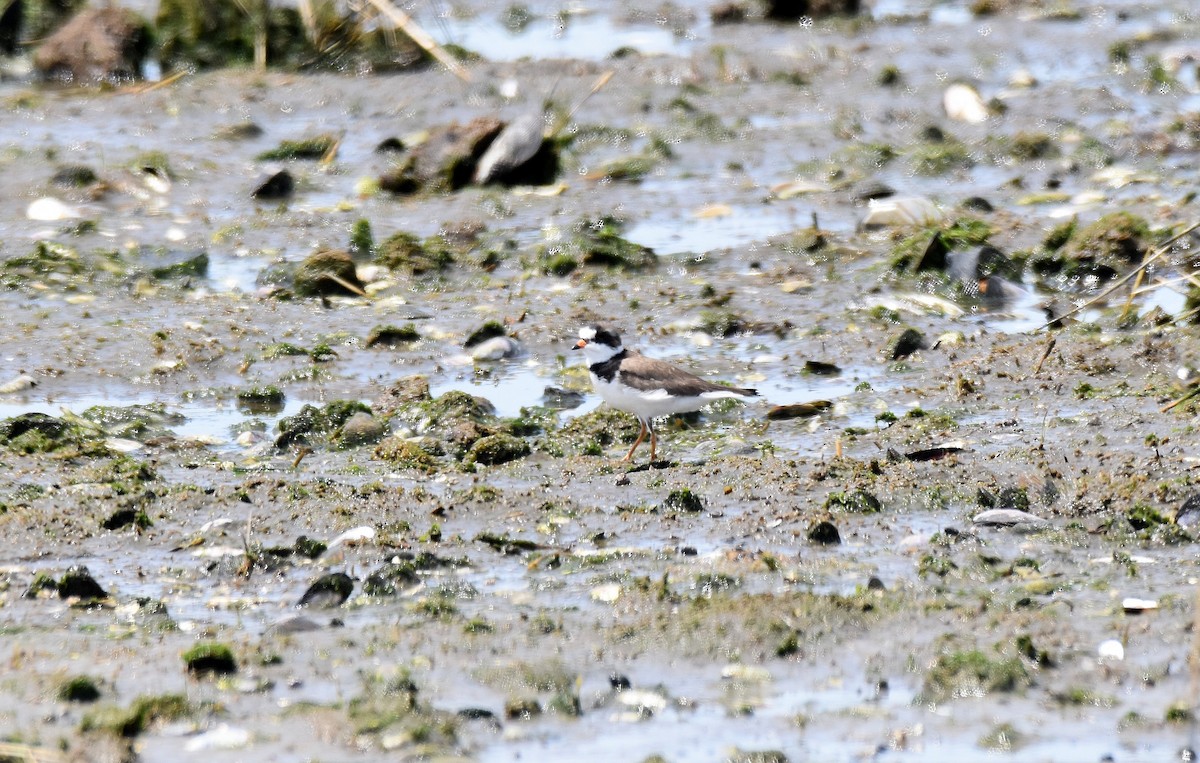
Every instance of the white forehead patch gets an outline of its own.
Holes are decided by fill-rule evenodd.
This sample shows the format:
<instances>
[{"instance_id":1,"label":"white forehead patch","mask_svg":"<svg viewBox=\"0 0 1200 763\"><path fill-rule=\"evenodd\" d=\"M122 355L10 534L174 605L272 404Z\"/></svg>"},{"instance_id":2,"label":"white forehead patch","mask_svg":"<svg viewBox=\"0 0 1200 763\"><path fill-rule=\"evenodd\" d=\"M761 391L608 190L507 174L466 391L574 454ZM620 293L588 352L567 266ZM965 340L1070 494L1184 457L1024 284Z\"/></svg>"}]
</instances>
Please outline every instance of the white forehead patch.
<instances>
[{"instance_id":1,"label":"white forehead patch","mask_svg":"<svg viewBox=\"0 0 1200 763\"><path fill-rule=\"evenodd\" d=\"M588 326L590 327L584 327L579 330L578 336L582 339L589 341L594 340L596 335L596 328Z\"/></svg>"}]
</instances>

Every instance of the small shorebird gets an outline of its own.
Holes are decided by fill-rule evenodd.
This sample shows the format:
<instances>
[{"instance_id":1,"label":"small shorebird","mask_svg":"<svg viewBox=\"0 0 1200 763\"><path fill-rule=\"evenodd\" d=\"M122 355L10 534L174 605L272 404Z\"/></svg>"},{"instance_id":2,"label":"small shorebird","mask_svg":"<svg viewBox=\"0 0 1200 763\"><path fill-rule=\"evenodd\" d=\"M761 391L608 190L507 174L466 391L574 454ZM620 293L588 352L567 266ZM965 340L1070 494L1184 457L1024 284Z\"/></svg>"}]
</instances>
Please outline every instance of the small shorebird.
<instances>
[{"instance_id":1,"label":"small shorebird","mask_svg":"<svg viewBox=\"0 0 1200 763\"><path fill-rule=\"evenodd\" d=\"M655 460L657 439L653 424L654 419L668 414L695 411L718 399L757 396L757 390L715 384L663 361L650 358L624 348L617 332L598 326L588 326L579 330L579 340L573 348L583 350L595 391L611 406L635 414L640 424L639 435L623 461L631 461L634 451L650 433L651 461Z\"/></svg>"}]
</instances>

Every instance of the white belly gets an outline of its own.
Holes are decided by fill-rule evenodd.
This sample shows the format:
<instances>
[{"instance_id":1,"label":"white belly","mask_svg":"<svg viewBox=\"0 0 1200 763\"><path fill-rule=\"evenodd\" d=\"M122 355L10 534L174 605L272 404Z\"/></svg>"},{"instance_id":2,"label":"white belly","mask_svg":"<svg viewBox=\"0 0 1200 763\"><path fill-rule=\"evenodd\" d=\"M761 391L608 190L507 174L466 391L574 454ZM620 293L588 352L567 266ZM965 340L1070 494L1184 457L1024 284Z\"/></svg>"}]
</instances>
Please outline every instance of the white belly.
<instances>
[{"instance_id":1,"label":"white belly","mask_svg":"<svg viewBox=\"0 0 1200 763\"><path fill-rule=\"evenodd\" d=\"M722 398L739 397L736 392L714 391L704 393L697 397L671 397L665 389L647 390L637 390L620 384L620 376L618 372L613 382L607 382L591 373L594 389L610 406L632 413L640 419L648 422L655 418L672 414L695 411L710 403Z\"/></svg>"}]
</instances>

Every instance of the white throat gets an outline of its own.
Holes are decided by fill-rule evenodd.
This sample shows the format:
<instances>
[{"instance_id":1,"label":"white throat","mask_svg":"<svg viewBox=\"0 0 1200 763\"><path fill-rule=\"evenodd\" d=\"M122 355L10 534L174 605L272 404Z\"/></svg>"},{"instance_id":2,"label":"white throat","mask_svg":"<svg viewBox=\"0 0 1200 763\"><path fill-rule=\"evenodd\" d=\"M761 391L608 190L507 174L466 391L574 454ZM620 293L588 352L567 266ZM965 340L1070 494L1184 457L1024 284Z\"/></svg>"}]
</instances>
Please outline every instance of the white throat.
<instances>
[{"instance_id":1,"label":"white throat","mask_svg":"<svg viewBox=\"0 0 1200 763\"><path fill-rule=\"evenodd\" d=\"M614 348L608 345L589 341L582 349L588 365L590 366L595 364L604 362L623 351L623 347L618 347Z\"/></svg>"}]
</instances>

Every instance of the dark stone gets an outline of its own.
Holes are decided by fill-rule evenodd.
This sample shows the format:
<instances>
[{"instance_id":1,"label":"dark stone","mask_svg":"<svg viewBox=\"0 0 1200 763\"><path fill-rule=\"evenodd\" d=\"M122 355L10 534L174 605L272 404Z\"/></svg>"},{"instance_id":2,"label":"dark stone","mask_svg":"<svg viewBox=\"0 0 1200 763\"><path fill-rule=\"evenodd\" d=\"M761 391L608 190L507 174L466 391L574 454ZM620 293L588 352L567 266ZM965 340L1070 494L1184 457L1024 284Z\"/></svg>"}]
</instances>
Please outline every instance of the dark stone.
<instances>
[{"instance_id":1,"label":"dark stone","mask_svg":"<svg viewBox=\"0 0 1200 763\"><path fill-rule=\"evenodd\" d=\"M745 6L738 2L726 1L711 7L709 12L711 21L715 25L743 22L747 16L747 11Z\"/></svg>"},{"instance_id":2,"label":"dark stone","mask_svg":"<svg viewBox=\"0 0 1200 763\"><path fill-rule=\"evenodd\" d=\"M1182 527L1192 527L1200 525L1200 493L1196 493L1184 500L1177 511L1175 517L1175 523Z\"/></svg>"},{"instance_id":3,"label":"dark stone","mask_svg":"<svg viewBox=\"0 0 1200 763\"><path fill-rule=\"evenodd\" d=\"M295 293L300 296L353 295L361 296L363 292L363 284L358 278L355 264L348 252L333 250L324 250L315 253L304 260L296 271L294 278Z\"/></svg>"},{"instance_id":4,"label":"dark stone","mask_svg":"<svg viewBox=\"0 0 1200 763\"><path fill-rule=\"evenodd\" d=\"M256 199L273 200L288 198L293 194L295 183L291 174L286 170L281 170L257 182L251 197Z\"/></svg>"},{"instance_id":5,"label":"dark stone","mask_svg":"<svg viewBox=\"0 0 1200 763\"><path fill-rule=\"evenodd\" d=\"M691 513L701 512L705 508L702 499L689 488L682 488L671 491L659 507L665 511L679 511Z\"/></svg>"},{"instance_id":6,"label":"dark stone","mask_svg":"<svg viewBox=\"0 0 1200 763\"><path fill-rule=\"evenodd\" d=\"M921 349L925 346L924 334L915 328L906 328L889 343L885 356L892 360L898 360L906 357Z\"/></svg>"},{"instance_id":7,"label":"dark stone","mask_svg":"<svg viewBox=\"0 0 1200 763\"><path fill-rule=\"evenodd\" d=\"M17 52L19 45L24 12L24 0L12 0L0 16L0 54L7 55L12 55Z\"/></svg>"},{"instance_id":8,"label":"dark stone","mask_svg":"<svg viewBox=\"0 0 1200 763\"><path fill-rule=\"evenodd\" d=\"M822 18L834 15L856 15L860 9L860 0L766 0L766 17L771 20L784 21L796 21L803 17Z\"/></svg>"},{"instance_id":9,"label":"dark stone","mask_svg":"<svg viewBox=\"0 0 1200 763\"><path fill-rule=\"evenodd\" d=\"M428 140L409 153L403 162L380 177L381 189L403 196L419 192L447 192L461 189L472 182L478 160L503 129L504 123L492 117L480 117L465 125L454 123L433 129Z\"/></svg>"},{"instance_id":10,"label":"dark stone","mask_svg":"<svg viewBox=\"0 0 1200 763\"><path fill-rule=\"evenodd\" d=\"M109 6L83 10L50 36L34 53L34 66L46 77L82 84L106 81L141 78L143 62L151 46L151 32L145 20L131 10Z\"/></svg>"},{"instance_id":11,"label":"dark stone","mask_svg":"<svg viewBox=\"0 0 1200 763\"><path fill-rule=\"evenodd\" d=\"M822 545L836 545L841 543L840 533L834 524L826 520L822 520L810 527L807 533L807 537L810 542Z\"/></svg>"},{"instance_id":12,"label":"dark stone","mask_svg":"<svg viewBox=\"0 0 1200 763\"><path fill-rule=\"evenodd\" d=\"M76 598L87 601L103 599L107 598L108 594L91 575L87 568L83 566L74 566L69 568L57 584L57 589L61 599Z\"/></svg>"},{"instance_id":13,"label":"dark stone","mask_svg":"<svg viewBox=\"0 0 1200 763\"><path fill-rule=\"evenodd\" d=\"M327 574L317 579L307 590L298 602L297 606L319 608L334 608L342 605L349 597L353 589L353 581L347 574L338 572Z\"/></svg>"}]
</instances>

